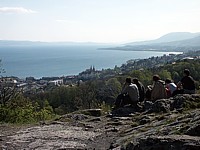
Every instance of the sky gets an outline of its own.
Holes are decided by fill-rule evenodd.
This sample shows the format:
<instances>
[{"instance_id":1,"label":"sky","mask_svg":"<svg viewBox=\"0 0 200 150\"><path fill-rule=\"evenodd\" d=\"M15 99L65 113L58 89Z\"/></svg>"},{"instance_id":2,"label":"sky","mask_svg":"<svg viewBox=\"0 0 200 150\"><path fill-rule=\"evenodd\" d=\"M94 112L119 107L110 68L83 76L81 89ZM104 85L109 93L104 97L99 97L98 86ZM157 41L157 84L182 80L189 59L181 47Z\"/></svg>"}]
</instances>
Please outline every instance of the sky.
<instances>
[{"instance_id":1,"label":"sky","mask_svg":"<svg viewBox=\"0 0 200 150\"><path fill-rule=\"evenodd\" d=\"M35 41L56 42L60 41L79 42L89 42L112 43L118 43L140 41L154 39L158 38L163 35L172 32L200 32L200 0L0 0L0 40L24 40Z\"/></svg>"}]
</instances>

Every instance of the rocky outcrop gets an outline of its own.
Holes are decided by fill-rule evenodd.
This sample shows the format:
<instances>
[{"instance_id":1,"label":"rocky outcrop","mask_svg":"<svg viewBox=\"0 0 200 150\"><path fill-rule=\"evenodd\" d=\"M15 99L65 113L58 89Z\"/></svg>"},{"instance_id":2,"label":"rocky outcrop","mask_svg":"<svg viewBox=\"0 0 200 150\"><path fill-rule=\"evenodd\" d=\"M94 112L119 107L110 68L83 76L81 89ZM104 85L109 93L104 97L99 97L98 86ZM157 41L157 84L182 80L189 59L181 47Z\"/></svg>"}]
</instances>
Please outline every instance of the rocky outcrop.
<instances>
[{"instance_id":1,"label":"rocky outcrop","mask_svg":"<svg viewBox=\"0 0 200 150\"><path fill-rule=\"evenodd\" d=\"M194 137L186 135L170 135L168 136L154 136L140 139L138 143L135 146L133 143L129 143L126 148L128 150L165 150L199 150L200 148L200 137Z\"/></svg>"},{"instance_id":2,"label":"rocky outcrop","mask_svg":"<svg viewBox=\"0 0 200 150\"><path fill-rule=\"evenodd\" d=\"M127 133L122 136L130 141L125 145L120 147L121 149L140 150L157 150L161 149L166 150L174 150L178 149L183 150L191 150L189 149L195 150L200 149L200 121L199 123L200 117L200 95L196 94L192 95L185 95L178 95L175 97L168 99L160 99L153 103L151 102L145 102L143 111L133 120L138 125L127 132Z\"/></svg>"},{"instance_id":3,"label":"rocky outcrop","mask_svg":"<svg viewBox=\"0 0 200 150\"><path fill-rule=\"evenodd\" d=\"M191 135L191 136L199 136L200 137L200 121L196 122L194 125L191 126L186 132L187 135ZM200 116L199 116L200 117ZM199 119L200 119L200 118Z\"/></svg>"},{"instance_id":4,"label":"rocky outcrop","mask_svg":"<svg viewBox=\"0 0 200 150\"><path fill-rule=\"evenodd\" d=\"M144 150L161 150L159 149L168 150L195 150L200 149L200 95L195 94L193 95L178 95L174 98L157 100L156 102L148 102L142 103L135 107L126 106L126 107L117 109L106 115L101 115L103 114L101 109L90 109L67 114L60 117L53 121L40 123L41 124L20 128L12 127L5 125L0 125L0 149L34 149L38 150L43 149L111 149Z\"/></svg>"},{"instance_id":5,"label":"rocky outcrop","mask_svg":"<svg viewBox=\"0 0 200 150\"><path fill-rule=\"evenodd\" d=\"M169 99L161 99L157 100L154 102L150 101L146 101L138 105L133 107L131 106L126 106L122 108L112 111L112 114L116 116L128 116L133 113L138 112L157 113L167 113L174 110L180 111L198 108L200 108L200 95L198 94L188 95L190 94L185 94L183 95L178 95Z\"/></svg>"}]
</instances>

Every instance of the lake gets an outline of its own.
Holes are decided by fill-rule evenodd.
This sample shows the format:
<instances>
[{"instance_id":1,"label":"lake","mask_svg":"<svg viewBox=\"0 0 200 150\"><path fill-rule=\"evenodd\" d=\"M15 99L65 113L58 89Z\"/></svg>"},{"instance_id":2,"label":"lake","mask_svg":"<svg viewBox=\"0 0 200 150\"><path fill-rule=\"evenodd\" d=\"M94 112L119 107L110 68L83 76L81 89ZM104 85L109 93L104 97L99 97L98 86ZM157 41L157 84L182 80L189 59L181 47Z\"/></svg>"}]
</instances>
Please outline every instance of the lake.
<instances>
[{"instance_id":1,"label":"lake","mask_svg":"<svg viewBox=\"0 0 200 150\"><path fill-rule=\"evenodd\" d=\"M97 49L105 46L85 45L70 45L68 46L0 46L0 58L2 61L2 67L7 72L0 75L7 76L16 76L22 78L31 76L37 78L45 77L75 75L93 66L98 70L110 68L114 68L115 65L120 66L128 60L133 59L141 59L148 58L154 56L162 56L162 55L171 53L173 52L165 52L143 51L131 51L109 50L103 50Z\"/></svg>"}]
</instances>

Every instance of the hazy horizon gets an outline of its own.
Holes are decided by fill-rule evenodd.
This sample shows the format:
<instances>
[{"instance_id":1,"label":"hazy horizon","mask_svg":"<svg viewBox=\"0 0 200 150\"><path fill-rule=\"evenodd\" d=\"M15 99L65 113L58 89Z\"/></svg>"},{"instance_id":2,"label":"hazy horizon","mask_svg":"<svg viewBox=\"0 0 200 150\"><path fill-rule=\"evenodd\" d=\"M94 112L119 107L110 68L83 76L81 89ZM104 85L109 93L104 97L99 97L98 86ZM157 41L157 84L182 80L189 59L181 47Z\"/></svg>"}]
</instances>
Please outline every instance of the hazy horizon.
<instances>
[{"instance_id":1,"label":"hazy horizon","mask_svg":"<svg viewBox=\"0 0 200 150\"><path fill-rule=\"evenodd\" d=\"M200 31L200 9L199 10L200 0L194 0L190 1L186 0L171 0L167 1L163 0L139 0L141 1L133 0L92 0L44 0L40 1L30 0L0 0L0 40L30 41L51 42L83 42L106 43L122 43L157 39L163 35L173 32L189 32L194 33Z\"/></svg>"}]
</instances>

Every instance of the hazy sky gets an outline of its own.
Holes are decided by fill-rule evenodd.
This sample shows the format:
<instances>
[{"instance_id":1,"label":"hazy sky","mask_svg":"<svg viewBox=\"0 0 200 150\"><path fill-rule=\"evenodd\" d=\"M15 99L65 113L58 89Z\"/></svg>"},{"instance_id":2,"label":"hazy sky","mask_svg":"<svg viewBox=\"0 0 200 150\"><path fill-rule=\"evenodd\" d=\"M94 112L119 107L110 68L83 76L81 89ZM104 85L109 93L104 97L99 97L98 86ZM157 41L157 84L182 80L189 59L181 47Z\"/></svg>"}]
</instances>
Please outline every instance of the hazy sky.
<instances>
[{"instance_id":1,"label":"hazy sky","mask_svg":"<svg viewBox=\"0 0 200 150\"><path fill-rule=\"evenodd\" d=\"M154 39L170 32L200 32L200 0L0 0L0 40L21 40L44 41L58 41L97 42L129 42L133 41Z\"/></svg>"}]
</instances>

